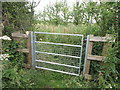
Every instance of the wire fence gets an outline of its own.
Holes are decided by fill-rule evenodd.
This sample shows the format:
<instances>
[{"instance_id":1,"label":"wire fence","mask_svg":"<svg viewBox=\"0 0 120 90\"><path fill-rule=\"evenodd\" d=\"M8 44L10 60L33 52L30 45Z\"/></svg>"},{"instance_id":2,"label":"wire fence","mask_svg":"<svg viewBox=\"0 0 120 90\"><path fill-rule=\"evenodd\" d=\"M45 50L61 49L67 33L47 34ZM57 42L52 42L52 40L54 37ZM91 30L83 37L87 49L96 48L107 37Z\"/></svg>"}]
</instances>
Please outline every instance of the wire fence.
<instances>
[{"instance_id":1,"label":"wire fence","mask_svg":"<svg viewBox=\"0 0 120 90\"><path fill-rule=\"evenodd\" d=\"M83 35L77 34L71 34L55 33L38 32L34 32L33 37L34 35L33 42L33 50L35 54L34 55L34 63L35 68L39 68L54 71L69 74L73 75L77 75L77 77L80 73L80 71L82 56L83 40Z\"/></svg>"}]
</instances>

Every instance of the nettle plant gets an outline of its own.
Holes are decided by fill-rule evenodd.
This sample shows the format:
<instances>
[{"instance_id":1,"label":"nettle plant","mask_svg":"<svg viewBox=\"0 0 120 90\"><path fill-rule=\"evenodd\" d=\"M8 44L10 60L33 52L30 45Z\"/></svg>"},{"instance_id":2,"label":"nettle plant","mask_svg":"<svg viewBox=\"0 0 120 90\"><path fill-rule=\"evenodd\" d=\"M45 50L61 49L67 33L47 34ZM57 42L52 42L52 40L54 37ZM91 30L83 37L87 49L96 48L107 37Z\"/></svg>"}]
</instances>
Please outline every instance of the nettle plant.
<instances>
[{"instance_id":1,"label":"nettle plant","mask_svg":"<svg viewBox=\"0 0 120 90\"><path fill-rule=\"evenodd\" d=\"M9 54L1 54L0 56L0 60L8 60L9 56L10 58ZM5 35L5 36L0 37L0 40L11 40L11 38Z\"/></svg>"},{"instance_id":2,"label":"nettle plant","mask_svg":"<svg viewBox=\"0 0 120 90\"><path fill-rule=\"evenodd\" d=\"M27 72L26 71L23 67L24 56L23 53L17 52L17 48L23 47L21 46L20 46L18 42L12 40L10 37L6 36L2 36L1 38L0 36L0 39L4 40L3 43L3 49L4 53L0 55L0 59L2 62L2 87L5 88L18 88L18 87L22 88L27 87L31 87L33 84L30 79L26 76Z\"/></svg>"}]
</instances>

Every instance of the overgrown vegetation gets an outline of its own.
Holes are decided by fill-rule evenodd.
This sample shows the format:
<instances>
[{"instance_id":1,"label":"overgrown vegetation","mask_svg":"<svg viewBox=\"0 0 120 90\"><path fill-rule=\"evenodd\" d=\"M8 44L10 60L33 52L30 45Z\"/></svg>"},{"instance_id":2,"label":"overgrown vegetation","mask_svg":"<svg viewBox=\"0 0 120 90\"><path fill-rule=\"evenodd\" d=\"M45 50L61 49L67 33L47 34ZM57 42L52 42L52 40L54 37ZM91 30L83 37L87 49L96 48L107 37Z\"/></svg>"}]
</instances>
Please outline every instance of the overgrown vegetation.
<instances>
[{"instance_id":1,"label":"overgrown vegetation","mask_svg":"<svg viewBox=\"0 0 120 90\"><path fill-rule=\"evenodd\" d=\"M99 88L120 88L120 50L119 45L120 47L120 41L119 39L120 35L120 31L118 17L119 19L119 12L118 14L119 9L118 7L120 3L118 2L105 2L95 3L97 2L81 3L77 2L73 7L72 10L67 4L67 2L57 2L51 6L47 6L40 14L34 17L33 15L34 13L32 6L33 4L23 2L21 3L16 2L14 3L8 2L4 2L2 6L3 6L3 23L5 28L4 29L3 34L10 36L12 32L19 31L24 32L30 30L45 32L67 33L74 33L81 34L85 35L92 34L96 36L105 36L106 34L110 34L117 40L113 43L112 48L109 48L106 52L108 57L104 60L105 64L106 65L101 65L100 63L96 62L92 62L91 67L90 74L92 74L93 78L92 80L86 80L81 76L78 77L67 75L62 74L54 72L46 71L38 69L34 70L30 69L26 69L23 67L26 60L26 55L22 53L20 53L16 51L19 46L19 48L26 47L21 43L25 40L18 42L12 40L11 42L3 41L3 48L4 52L7 52L10 56L8 61L3 61L3 73L2 77L3 83L3 88L17 88L15 87L24 88L94 88L92 87ZM101 50L103 44L98 42L95 44L93 48L94 48L93 54L96 55L100 55L102 54ZM47 41L53 40L55 39L53 38ZM73 41L76 41L74 37ZM66 39L64 39L60 41L64 41ZM57 38L56 41L57 43Z\"/></svg>"}]
</instances>

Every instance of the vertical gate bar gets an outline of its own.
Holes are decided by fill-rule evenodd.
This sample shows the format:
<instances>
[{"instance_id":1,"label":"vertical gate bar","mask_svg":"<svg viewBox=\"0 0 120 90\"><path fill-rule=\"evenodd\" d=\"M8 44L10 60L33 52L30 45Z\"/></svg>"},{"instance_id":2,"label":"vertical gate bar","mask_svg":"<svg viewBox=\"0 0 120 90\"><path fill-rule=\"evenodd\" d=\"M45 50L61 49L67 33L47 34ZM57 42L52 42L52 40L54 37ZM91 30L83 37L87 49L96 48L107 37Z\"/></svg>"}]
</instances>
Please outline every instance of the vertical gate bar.
<instances>
[{"instance_id":1,"label":"vertical gate bar","mask_svg":"<svg viewBox=\"0 0 120 90\"><path fill-rule=\"evenodd\" d=\"M80 76L80 72L81 70L80 71L81 67L80 69L81 65L82 53L83 44L84 36L82 36L81 45L80 54L80 58L81 56L79 63L79 69L78 73Z\"/></svg>"},{"instance_id":2,"label":"vertical gate bar","mask_svg":"<svg viewBox=\"0 0 120 90\"><path fill-rule=\"evenodd\" d=\"M35 53L36 49L36 43L35 45L36 38L36 34L35 33L33 34L34 38L34 69L36 66L36 61L35 63L36 57L36 51Z\"/></svg>"},{"instance_id":3,"label":"vertical gate bar","mask_svg":"<svg viewBox=\"0 0 120 90\"><path fill-rule=\"evenodd\" d=\"M34 46L33 42L34 36L33 38L33 34L32 30L30 34L31 36L31 44L32 56L32 68L35 68L33 67L34 65L34 49L32 48L34 48L33 44Z\"/></svg>"},{"instance_id":4,"label":"vertical gate bar","mask_svg":"<svg viewBox=\"0 0 120 90\"><path fill-rule=\"evenodd\" d=\"M86 46L85 56L84 65L83 72L83 76L85 76L86 68L87 59L88 53L88 48L90 37L90 35L87 35L87 39Z\"/></svg>"},{"instance_id":5,"label":"vertical gate bar","mask_svg":"<svg viewBox=\"0 0 120 90\"><path fill-rule=\"evenodd\" d=\"M34 70L35 67L35 63L34 65L35 59L34 52L35 54L34 45L35 41L34 40L34 32L31 31L30 35L31 33L31 42L32 54L32 67Z\"/></svg>"}]
</instances>

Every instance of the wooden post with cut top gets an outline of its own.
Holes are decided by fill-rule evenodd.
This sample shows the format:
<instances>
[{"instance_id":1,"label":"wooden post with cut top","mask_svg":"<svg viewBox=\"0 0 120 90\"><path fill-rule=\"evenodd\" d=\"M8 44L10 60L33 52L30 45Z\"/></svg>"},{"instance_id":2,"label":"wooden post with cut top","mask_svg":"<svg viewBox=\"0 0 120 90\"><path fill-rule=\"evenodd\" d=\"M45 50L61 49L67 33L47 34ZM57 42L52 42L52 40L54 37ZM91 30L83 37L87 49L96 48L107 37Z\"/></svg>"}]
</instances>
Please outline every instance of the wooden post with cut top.
<instances>
[{"instance_id":1,"label":"wooden post with cut top","mask_svg":"<svg viewBox=\"0 0 120 90\"><path fill-rule=\"evenodd\" d=\"M27 44L27 48L29 52L28 55L28 68L31 68L32 66L32 55L31 42L31 32L29 32L28 35Z\"/></svg>"}]
</instances>

